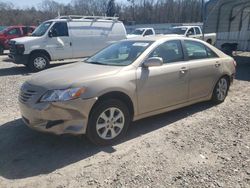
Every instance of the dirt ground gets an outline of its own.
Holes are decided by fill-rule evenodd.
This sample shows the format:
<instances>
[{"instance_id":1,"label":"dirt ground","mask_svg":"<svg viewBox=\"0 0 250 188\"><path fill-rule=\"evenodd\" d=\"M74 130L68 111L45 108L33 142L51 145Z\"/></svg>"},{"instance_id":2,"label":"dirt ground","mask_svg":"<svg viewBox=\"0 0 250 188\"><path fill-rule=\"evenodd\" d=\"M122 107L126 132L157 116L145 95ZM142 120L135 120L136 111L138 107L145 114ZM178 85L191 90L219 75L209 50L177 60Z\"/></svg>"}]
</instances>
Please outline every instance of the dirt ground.
<instances>
[{"instance_id":1,"label":"dirt ground","mask_svg":"<svg viewBox=\"0 0 250 188\"><path fill-rule=\"evenodd\" d=\"M250 59L243 56L237 58L238 60L237 78L232 86L228 97L223 104L215 106L209 102L205 102L157 116L135 122L129 129L127 135L121 142L114 146L104 147L98 147L91 144L85 137L57 136L40 133L29 129L21 121L17 103L18 90L21 84L32 75L25 68L8 62L7 56L0 56L0 166L0 188L19 187L27 188L42 187L60 188L67 187L169 187L206 187L245 188L250 187Z\"/></svg>"}]
</instances>

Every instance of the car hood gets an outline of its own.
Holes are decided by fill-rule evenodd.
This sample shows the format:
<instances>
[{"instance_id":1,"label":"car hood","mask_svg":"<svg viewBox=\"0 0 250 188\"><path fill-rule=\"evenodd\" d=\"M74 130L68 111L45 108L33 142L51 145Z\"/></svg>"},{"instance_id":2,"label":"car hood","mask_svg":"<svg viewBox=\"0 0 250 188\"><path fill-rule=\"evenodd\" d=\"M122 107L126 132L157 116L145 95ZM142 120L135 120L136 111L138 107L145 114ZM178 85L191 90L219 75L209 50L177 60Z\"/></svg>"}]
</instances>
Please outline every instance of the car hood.
<instances>
[{"instance_id":1,"label":"car hood","mask_svg":"<svg viewBox=\"0 0 250 188\"><path fill-rule=\"evenodd\" d=\"M37 73L32 76L30 80L27 81L28 84L45 88L49 90L54 89L66 89L64 88L83 86L89 81L116 74L122 69L122 67L114 66L96 65L82 62L78 62L78 63L71 64L58 67L50 69Z\"/></svg>"},{"instance_id":2,"label":"car hood","mask_svg":"<svg viewBox=\"0 0 250 188\"><path fill-rule=\"evenodd\" d=\"M34 41L40 38L41 37L37 37L27 36L25 37L24 37L12 39L12 41L14 41L18 44L23 44L27 43L31 41Z\"/></svg>"}]
</instances>

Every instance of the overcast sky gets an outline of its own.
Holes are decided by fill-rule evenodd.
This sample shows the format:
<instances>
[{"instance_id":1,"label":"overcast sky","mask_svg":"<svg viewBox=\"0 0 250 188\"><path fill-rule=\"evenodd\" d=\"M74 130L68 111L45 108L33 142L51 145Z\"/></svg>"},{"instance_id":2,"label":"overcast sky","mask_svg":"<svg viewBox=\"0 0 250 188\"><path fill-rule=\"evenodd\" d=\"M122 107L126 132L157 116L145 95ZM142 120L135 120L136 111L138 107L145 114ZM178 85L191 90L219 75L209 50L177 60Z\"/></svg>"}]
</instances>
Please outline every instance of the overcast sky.
<instances>
[{"instance_id":1,"label":"overcast sky","mask_svg":"<svg viewBox=\"0 0 250 188\"><path fill-rule=\"evenodd\" d=\"M42 0L6 0L9 2L10 2L16 6L20 7L21 8L29 7L38 5L38 4L42 2ZM53 0L61 3L67 3L71 2L71 0ZM5 2L6 2L6 1L2 1Z\"/></svg>"},{"instance_id":2,"label":"overcast sky","mask_svg":"<svg viewBox=\"0 0 250 188\"><path fill-rule=\"evenodd\" d=\"M20 8L25 8L29 7L34 6L36 7L37 5L43 1L44 0L7 0L9 2L10 2L16 6ZM72 1L70 0L53 0L60 3L69 3ZM116 0L117 2L121 2L125 0ZM6 0L2 0L2 2L6 2L7 1Z\"/></svg>"}]
</instances>

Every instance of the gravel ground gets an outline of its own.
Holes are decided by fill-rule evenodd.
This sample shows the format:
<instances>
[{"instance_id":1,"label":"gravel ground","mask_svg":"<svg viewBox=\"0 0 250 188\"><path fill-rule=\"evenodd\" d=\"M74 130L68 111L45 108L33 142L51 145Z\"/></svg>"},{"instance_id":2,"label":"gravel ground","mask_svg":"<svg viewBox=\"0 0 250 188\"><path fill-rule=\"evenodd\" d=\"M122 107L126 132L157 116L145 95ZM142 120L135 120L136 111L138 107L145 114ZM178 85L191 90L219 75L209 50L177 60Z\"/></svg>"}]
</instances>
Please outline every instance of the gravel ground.
<instances>
[{"instance_id":1,"label":"gravel ground","mask_svg":"<svg viewBox=\"0 0 250 188\"><path fill-rule=\"evenodd\" d=\"M127 136L118 145L107 147L101 147L93 146L85 137L59 136L44 134L30 130L21 122L17 102L17 98L19 86L32 75L22 66L18 66L8 62L6 56L1 56L0 61L0 144L0 187L32 187L50 187L54 188L73 187L200 187L230 187L235 188L250 187L250 62L244 57L239 57L238 74L227 99L223 104L215 106L208 102L202 103L136 122L130 127Z\"/></svg>"}]
</instances>

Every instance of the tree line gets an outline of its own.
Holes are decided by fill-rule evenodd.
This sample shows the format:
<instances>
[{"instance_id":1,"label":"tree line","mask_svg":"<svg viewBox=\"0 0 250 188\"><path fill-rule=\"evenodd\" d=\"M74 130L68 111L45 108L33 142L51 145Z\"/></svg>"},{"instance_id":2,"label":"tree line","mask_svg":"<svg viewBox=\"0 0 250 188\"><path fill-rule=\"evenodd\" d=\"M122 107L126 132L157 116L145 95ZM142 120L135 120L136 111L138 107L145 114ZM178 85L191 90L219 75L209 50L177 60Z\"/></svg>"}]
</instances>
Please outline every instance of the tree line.
<instances>
[{"instance_id":1,"label":"tree line","mask_svg":"<svg viewBox=\"0 0 250 188\"><path fill-rule=\"evenodd\" d=\"M125 24L132 24L134 23L139 24L162 23L182 23L197 22L201 21L202 7L202 0L130 0L117 2L116 0L73 0L68 4L64 4L51 0L45 0L35 7L33 7L22 9L16 7L11 3L0 1L0 25L15 25L19 24L30 25L37 25L43 21L57 17L59 15L87 15L104 16L108 14L119 16L120 20L124 21Z\"/></svg>"}]
</instances>

